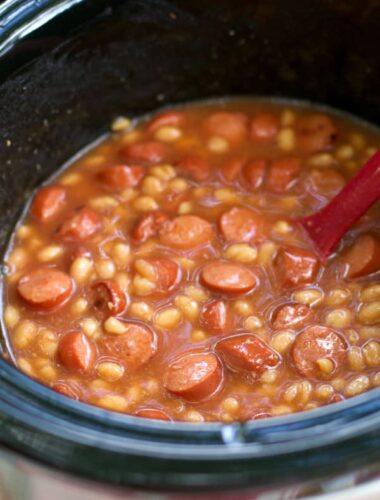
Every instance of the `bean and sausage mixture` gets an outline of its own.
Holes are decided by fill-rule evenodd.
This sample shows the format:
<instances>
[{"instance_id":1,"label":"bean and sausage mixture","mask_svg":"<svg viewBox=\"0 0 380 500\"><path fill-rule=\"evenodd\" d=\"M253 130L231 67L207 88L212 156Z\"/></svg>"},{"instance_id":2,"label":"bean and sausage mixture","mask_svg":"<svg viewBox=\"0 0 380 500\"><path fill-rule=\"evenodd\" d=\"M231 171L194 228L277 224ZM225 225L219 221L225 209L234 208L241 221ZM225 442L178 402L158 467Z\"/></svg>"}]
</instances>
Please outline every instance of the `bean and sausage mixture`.
<instances>
[{"instance_id":1,"label":"bean and sausage mixture","mask_svg":"<svg viewBox=\"0 0 380 500\"><path fill-rule=\"evenodd\" d=\"M337 114L291 104L229 100L174 109L137 121L120 118L113 123L111 135L78 159L35 194L28 211L15 232L6 260L4 320L16 362L20 370L65 396L111 410L147 418L193 422L214 421L245 421L292 413L338 402L380 385L380 265L379 206L374 206L348 234L337 252L324 266L292 219L316 211L331 199L380 143L379 133L363 124Z\"/></svg>"}]
</instances>

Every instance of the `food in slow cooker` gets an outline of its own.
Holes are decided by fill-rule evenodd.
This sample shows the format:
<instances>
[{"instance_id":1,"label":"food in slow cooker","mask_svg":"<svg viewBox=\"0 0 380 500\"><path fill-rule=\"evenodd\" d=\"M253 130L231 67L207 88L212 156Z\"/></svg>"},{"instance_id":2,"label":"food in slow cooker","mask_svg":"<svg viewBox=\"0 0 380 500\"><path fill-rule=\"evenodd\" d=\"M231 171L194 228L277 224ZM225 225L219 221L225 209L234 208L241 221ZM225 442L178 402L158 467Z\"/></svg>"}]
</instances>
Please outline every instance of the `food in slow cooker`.
<instances>
[{"instance_id":1,"label":"food in slow cooker","mask_svg":"<svg viewBox=\"0 0 380 500\"><path fill-rule=\"evenodd\" d=\"M139 121L116 120L113 134L85 153L36 193L12 240L6 260L9 270L6 281L4 318L18 368L63 395L108 409L152 419L198 422L209 421L244 421L308 410L352 397L380 384L380 263L379 208L376 204L347 235L336 253L323 265L292 219L319 209L333 197L380 143L378 131L345 116L310 107L253 100L230 100L176 108Z\"/></svg>"}]
</instances>

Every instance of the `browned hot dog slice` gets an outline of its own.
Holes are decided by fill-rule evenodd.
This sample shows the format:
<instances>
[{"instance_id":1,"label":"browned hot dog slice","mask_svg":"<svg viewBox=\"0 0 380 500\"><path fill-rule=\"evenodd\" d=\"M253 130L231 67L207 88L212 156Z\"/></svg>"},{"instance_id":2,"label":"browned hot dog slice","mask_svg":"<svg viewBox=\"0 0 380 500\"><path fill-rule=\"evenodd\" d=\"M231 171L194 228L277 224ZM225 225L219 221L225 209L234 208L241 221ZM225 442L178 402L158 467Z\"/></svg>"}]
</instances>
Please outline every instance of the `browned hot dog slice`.
<instances>
[{"instance_id":1,"label":"browned hot dog slice","mask_svg":"<svg viewBox=\"0 0 380 500\"><path fill-rule=\"evenodd\" d=\"M125 366L126 370L132 371L137 369L144 365L152 358L156 351L156 338L154 333L148 326L138 323L124 321L125 332L120 334L110 334L103 337L103 344L106 352L115 357Z\"/></svg>"},{"instance_id":2,"label":"browned hot dog slice","mask_svg":"<svg viewBox=\"0 0 380 500\"><path fill-rule=\"evenodd\" d=\"M157 420L170 421L171 419L166 413L161 410L154 408L143 408L136 411L135 416L136 416L144 418Z\"/></svg>"},{"instance_id":3,"label":"browned hot dog slice","mask_svg":"<svg viewBox=\"0 0 380 500\"><path fill-rule=\"evenodd\" d=\"M163 257L159 258L149 257L148 258L135 260L135 266L138 272L139 270L143 276L155 283L156 287L155 291L164 292L172 291L178 284L181 278L181 271L179 265L174 261L168 258Z\"/></svg>"},{"instance_id":4,"label":"browned hot dog slice","mask_svg":"<svg viewBox=\"0 0 380 500\"><path fill-rule=\"evenodd\" d=\"M284 304L278 307L274 312L272 316L272 325L274 329L293 329L297 330L302 328L313 320L314 314L310 307L304 304L298 303L290 303L288 304Z\"/></svg>"},{"instance_id":5,"label":"browned hot dog slice","mask_svg":"<svg viewBox=\"0 0 380 500\"><path fill-rule=\"evenodd\" d=\"M157 236L160 228L162 224L168 220L168 216L162 212L157 211L145 215L137 221L131 233L133 243L143 243L151 237Z\"/></svg>"},{"instance_id":6,"label":"browned hot dog slice","mask_svg":"<svg viewBox=\"0 0 380 500\"><path fill-rule=\"evenodd\" d=\"M195 402L203 400L212 396L220 386L223 378L223 373L221 363L215 354L211 353L189 353L178 358L170 364L166 371L164 379L164 386L168 391L189 401Z\"/></svg>"},{"instance_id":7,"label":"browned hot dog slice","mask_svg":"<svg viewBox=\"0 0 380 500\"><path fill-rule=\"evenodd\" d=\"M200 276L201 283L206 287L212 291L219 293L233 296L247 293L255 289L258 284L258 278L254 272L242 264L234 263L228 261L216 260L207 264L202 268Z\"/></svg>"},{"instance_id":8,"label":"browned hot dog slice","mask_svg":"<svg viewBox=\"0 0 380 500\"><path fill-rule=\"evenodd\" d=\"M31 306L42 309L49 309L63 304L70 295L73 289L71 278L65 273L56 269L45 267L47 268L39 268L29 272L22 277L19 281L17 287L18 292L23 299Z\"/></svg>"},{"instance_id":9,"label":"browned hot dog slice","mask_svg":"<svg viewBox=\"0 0 380 500\"><path fill-rule=\"evenodd\" d=\"M235 181L238 177L244 165L245 161L243 157L234 157L223 164L220 170L220 175L223 181L227 183L231 183Z\"/></svg>"},{"instance_id":10,"label":"browned hot dog slice","mask_svg":"<svg viewBox=\"0 0 380 500\"><path fill-rule=\"evenodd\" d=\"M251 138L255 141L266 141L270 140L274 138L278 131L279 124L279 120L277 116L271 113L261 113L254 117L251 122L250 126L250 130Z\"/></svg>"},{"instance_id":11,"label":"browned hot dog slice","mask_svg":"<svg viewBox=\"0 0 380 500\"><path fill-rule=\"evenodd\" d=\"M205 180L209 177L210 171L210 167L209 163L206 159L199 156L193 155L189 155L184 157L180 160L178 164L178 168L184 175L188 175L196 181L201 181Z\"/></svg>"},{"instance_id":12,"label":"browned hot dog slice","mask_svg":"<svg viewBox=\"0 0 380 500\"><path fill-rule=\"evenodd\" d=\"M299 121L297 128L297 144L304 152L311 153L328 150L332 149L336 142L337 138L337 130L332 121L328 116L321 114L314 114L305 117Z\"/></svg>"},{"instance_id":13,"label":"browned hot dog slice","mask_svg":"<svg viewBox=\"0 0 380 500\"><path fill-rule=\"evenodd\" d=\"M125 294L115 282L111 280L104 280L96 282L91 285L88 294L91 303L95 309L100 313L102 317L115 316L120 314L125 310L127 303Z\"/></svg>"},{"instance_id":14,"label":"browned hot dog slice","mask_svg":"<svg viewBox=\"0 0 380 500\"><path fill-rule=\"evenodd\" d=\"M102 184L111 189L117 190L121 190L130 187L134 187L138 185L141 181L145 175L145 171L144 167L137 165L114 165L106 168L99 172L97 177Z\"/></svg>"},{"instance_id":15,"label":"browned hot dog slice","mask_svg":"<svg viewBox=\"0 0 380 500\"><path fill-rule=\"evenodd\" d=\"M140 162L154 163L158 163L162 161L166 158L168 154L167 147L163 144L157 141L148 141L144 142L132 144L124 148L121 152L122 156L127 160Z\"/></svg>"},{"instance_id":16,"label":"browned hot dog slice","mask_svg":"<svg viewBox=\"0 0 380 500\"><path fill-rule=\"evenodd\" d=\"M330 328L319 326L310 326L297 335L292 350L292 357L297 370L302 376L316 378L325 378L337 373L343 367L346 357L347 343L339 334ZM327 363L327 369L323 370L321 362L323 359L322 363Z\"/></svg>"},{"instance_id":17,"label":"browned hot dog slice","mask_svg":"<svg viewBox=\"0 0 380 500\"><path fill-rule=\"evenodd\" d=\"M209 333L218 334L224 333L228 328L231 324L230 313L226 304L223 300L211 300L205 304L202 308L200 315L200 323L202 327Z\"/></svg>"},{"instance_id":18,"label":"browned hot dog slice","mask_svg":"<svg viewBox=\"0 0 380 500\"><path fill-rule=\"evenodd\" d=\"M286 247L280 249L274 261L274 269L279 280L282 285L287 288L295 287L313 282L319 270L319 262L315 254L305 249L297 247Z\"/></svg>"},{"instance_id":19,"label":"browned hot dog slice","mask_svg":"<svg viewBox=\"0 0 380 500\"><path fill-rule=\"evenodd\" d=\"M219 221L220 230L224 238L228 242L254 242L262 240L265 231L263 218L248 209L244 208L234 207L223 214Z\"/></svg>"},{"instance_id":20,"label":"browned hot dog slice","mask_svg":"<svg viewBox=\"0 0 380 500\"><path fill-rule=\"evenodd\" d=\"M282 193L288 190L296 183L301 170L301 161L297 158L293 157L291 158L285 158L272 161L269 166L266 182L267 189L275 193Z\"/></svg>"},{"instance_id":21,"label":"browned hot dog slice","mask_svg":"<svg viewBox=\"0 0 380 500\"><path fill-rule=\"evenodd\" d=\"M73 241L84 240L91 237L93 235L100 229L101 223L99 215L90 208L84 207L76 212L73 216L66 220L60 228L57 234L60 239L67 241Z\"/></svg>"},{"instance_id":22,"label":"browned hot dog slice","mask_svg":"<svg viewBox=\"0 0 380 500\"><path fill-rule=\"evenodd\" d=\"M88 372L93 366L96 355L95 348L84 334L77 331L66 333L59 341L57 353L58 361L70 370L78 370Z\"/></svg>"},{"instance_id":23,"label":"browned hot dog slice","mask_svg":"<svg viewBox=\"0 0 380 500\"><path fill-rule=\"evenodd\" d=\"M229 368L234 371L248 371L256 376L260 376L266 369L275 367L280 361L280 356L274 351L264 342L259 338L249 334L240 334L222 340L217 344L216 349L218 353Z\"/></svg>"},{"instance_id":24,"label":"browned hot dog slice","mask_svg":"<svg viewBox=\"0 0 380 500\"><path fill-rule=\"evenodd\" d=\"M343 262L348 266L347 277L351 279L367 275L376 272L380 269L380 242L379 238L371 234L362 234L357 239L342 255Z\"/></svg>"},{"instance_id":25,"label":"browned hot dog slice","mask_svg":"<svg viewBox=\"0 0 380 500\"><path fill-rule=\"evenodd\" d=\"M181 249L190 249L206 243L212 238L213 234L211 224L205 220L197 216L189 215L182 215L184 216L179 216L170 221L165 222L161 227L159 232L161 243L170 247Z\"/></svg>"},{"instance_id":26,"label":"browned hot dog slice","mask_svg":"<svg viewBox=\"0 0 380 500\"><path fill-rule=\"evenodd\" d=\"M66 194L65 190L61 187L55 186L50 186L41 189L36 195L34 199L31 207L31 211L32 215L42 222L45 222L51 219L58 213L59 213L64 206L66 201Z\"/></svg>"},{"instance_id":27,"label":"browned hot dog slice","mask_svg":"<svg viewBox=\"0 0 380 500\"><path fill-rule=\"evenodd\" d=\"M247 139L248 121L246 116L241 113L217 112L209 116L203 123L203 131L208 136L218 136L223 138L234 145L239 144Z\"/></svg>"}]
</instances>

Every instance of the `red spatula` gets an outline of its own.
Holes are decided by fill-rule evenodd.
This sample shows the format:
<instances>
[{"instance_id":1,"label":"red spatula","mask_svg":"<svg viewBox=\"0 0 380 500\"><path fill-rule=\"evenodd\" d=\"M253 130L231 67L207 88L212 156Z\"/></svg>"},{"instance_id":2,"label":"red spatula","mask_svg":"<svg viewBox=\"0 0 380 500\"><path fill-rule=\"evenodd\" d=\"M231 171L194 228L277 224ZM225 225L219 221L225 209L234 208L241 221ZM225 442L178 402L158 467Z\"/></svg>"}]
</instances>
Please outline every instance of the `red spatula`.
<instances>
[{"instance_id":1,"label":"red spatula","mask_svg":"<svg viewBox=\"0 0 380 500\"><path fill-rule=\"evenodd\" d=\"M353 225L380 197L380 150L378 150L364 165L357 173L333 199L324 208L309 216L300 218L295 220L303 229L307 233L322 261L326 260L334 250L341 239L345 234Z\"/></svg>"}]
</instances>

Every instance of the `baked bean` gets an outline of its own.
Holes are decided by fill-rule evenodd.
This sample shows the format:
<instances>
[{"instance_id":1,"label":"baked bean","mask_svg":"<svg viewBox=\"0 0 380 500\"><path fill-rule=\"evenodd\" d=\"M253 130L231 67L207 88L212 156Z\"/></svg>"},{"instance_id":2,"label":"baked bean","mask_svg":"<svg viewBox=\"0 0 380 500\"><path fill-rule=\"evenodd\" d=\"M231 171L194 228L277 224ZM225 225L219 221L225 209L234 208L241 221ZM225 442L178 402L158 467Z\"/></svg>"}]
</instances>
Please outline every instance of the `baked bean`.
<instances>
[{"instance_id":1,"label":"baked bean","mask_svg":"<svg viewBox=\"0 0 380 500\"><path fill-rule=\"evenodd\" d=\"M269 166L267 175L266 184L267 189L275 193L283 193L292 187L297 181L301 168L301 163L299 159L294 157L286 158L272 161Z\"/></svg>"},{"instance_id":2,"label":"baked bean","mask_svg":"<svg viewBox=\"0 0 380 500\"><path fill-rule=\"evenodd\" d=\"M356 240L343 254L342 259L347 267L347 277L351 279L374 273L380 269L380 239L372 234L366 233L360 235Z\"/></svg>"},{"instance_id":3,"label":"baked bean","mask_svg":"<svg viewBox=\"0 0 380 500\"><path fill-rule=\"evenodd\" d=\"M307 305L298 303L290 303L279 306L273 313L271 319L273 328L277 330L280 329L284 329L288 328L297 330L302 328L309 323L313 321L314 317L314 313Z\"/></svg>"},{"instance_id":4,"label":"baked bean","mask_svg":"<svg viewBox=\"0 0 380 500\"><path fill-rule=\"evenodd\" d=\"M277 254L274 261L274 266L280 283L286 288L295 287L313 282L315 279L319 269L319 263L315 254L305 249L297 247L281 247Z\"/></svg>"},{"instance_id":5,"label":"baked bean","mask_svg":"<svg viewBox=\"0 0 380 500\"><path fill-rule=\"evenodd\" d=\"M199 156L194 155L190 155L182 158L178 163L178 168L181 173L185 176L189 176L196 181L204 181L209 177L210 173L210 167L209 163L206 159Z\"/></svg>"},{"instance_id":6,"label":"baked bean","mask_svg":"<svg viewBox=\"0 0 380 500\"><path fill-rule=\"evenodd\" d=\"M260 376L266 369L276 367L280 361L279 355L272 350L269 346L256 336L248 334L242 334L227 338L218 342L216 346L216 350L229 368L234 371L245 371L249 372L255 377Z\"/></svg>"},{"instance_id":7,"label":"baked bean","mask_svg":"<svg viewBox=\"0 0 380 500\"><path fill-rule=\"evenodd\" d=\"M250 130L251 138L255 141L265 141L273 139L276 135L278 131L279 125L279 120L277 116L271 113L261 113L254 117L251 122L250 126Z\"/></svg>"},{"instance_id":8,"label":"baked bean","mask_svg":"<svg viewBox=\"0 0 380 500\"><path fill-rule=\"evenodd\" d=\"M49 186L39 190L34 199L31 208L32 215L41 222L45 222L55 217L62 209L65 205L66 201L66 191L64 188L57 186Z\"/></svg>"},{"instance_id":9,"label":"baked bean","mask_svg":"<svg viewBox=\"0 0 380 500\"><path fill-rule=\"evenodd\" d=\"M223 373L221 363L215 354L211 353L192 353L183 355L172 362L168 367L164 376L164 387L171 393L181 397L189 401L196 402L212 397L221 385L223 378Z\"/></svg>"},{"instance_id":10,"label":"baked bean","mask_svg":"<svg viewBox=\"0 0 380 500\"><path fill-rule=\"evenodd\" d=\"M96 356L96 349L83 333L77 331L73 331L65 334L60 340L58 345L57 356L59 363L69 370L87 372L91 370L94 364Z\"/></svg>"},{"instance_id":11,"label":"baked bean","mask_svg":"<svg viewBox=\"0 0 380 500\"><path fill-rule=\"evenodd\" d=\"M71 293L73 288L71 278L65 273L53 268L44 267L46 268L38 268L24 275L19 281L17 287L18 292L23 299L28 305L41 309L50 309L61 305L67 300Z\"/></svg>"},{"instance_id":12,"label":"baked bean","mask_svg":"<svg viewBox=\"0 0 380 500\"><path fill-rule=\"evenodd\" d=\"M251 243L260 241L264 238L265 230L263 218L257 215L250 209L234 207L222 215L219 221L219 227L223 237L228 242L249 242Z\"/></svg>"},{"instance_id":13,"label":"baked bean","mask_svg":"<svg viewBox=\"0 0 380 500\"><path fill-rule=\"evenodd\" d=\"M152 358L155 353L157 348L156 343L156 337L152 330L145 325L128 321L118 321L122 324L123 332L108 335L102 338L101 347L110 355L116 356L128 372L133 371L143 366Z\"/></svg>"},{"instance_id":14,"label":"baked bean","mask_svg":"<svg viewBox=\"0 0 380 500\"><path fill-rule=\"evenodd\" d=\"M200 318L200 323L202 327L209 333L216 334L225 333L227 329L232 326L231 321L230 314L228 306L224 301L220 300L211 300L205 304L202 308Z\"/></svg>"},{"instance_id":15,"label":"baked bean","mask_svg":"<svg viewBox=\"0 0 380 500\"><path fill-rule=\"evenodd\" d=\"M233 145L241 143L246 140L248 131L248 119L243 113L218 112L209 116L203 123L203 132L208 136L219 136L225 139Z\"/></svg>"},{"instance_id":16,"label":"baked bean","mask_svg":"<svg viewBox=\"0 0 380 500\"><path fill-rule=\"evenodd\" d=\"M148 141L146 142L136 143L127 146L120 151L122 157L129 161L135 162L159 163L165 160L168 156L167 147L160 142L156 141Z\"/></svg>"},{"instance_id":17,"label":"baked bean","mask_svg":"<svg viewBox=\"0 0 380 500\"><path fill-rule=\"evenodd\" d=\"M342 369L346 358L347 344L341 335L330 328L319 326L310 326L297 335L292 350L292 355L293 361L298 372L304 376L314 378L323 378L337 373ZM318 360L323 360L325 359L332 364L332 370L324 370L317 364Z\"/></svg>"},{"instance_id":18,"label":"baked bean","mask_svg":"<svg viewBox=\"0 0 380 500\"><path fill-rule=\"evenodd\" d=\"M99 215L94 211L85 207L78 210L75 214L65 221L58 231L57 236L64 241L79 241L88 239L96 233L101 228L101 223Z\"/></svg>"},{"instance_id":19,"label":"baked bean","mask_svg":"<svg viewBox=\"0 0 380 500\"><path fill-rule=\"evenodd\" d=\"M196 247L207 243L212 237L213 233L211 225L204 219L197 216L189 215L177 216L173 221L166 221L161 227L159 231L160 241L165 245L184 250Z\"/></svg>"},{"instance_id":20,"label":"baked bean","mask_svg":"<svg viewBox=\"0 0 380 500\"><path fill-rule=\"evenodd\" d=\"M88 294L90 303L94 308L102 317L115 316L119 315L125 310L127 303L127 298L125 294L113 280L101 280L90 285Z\"/></svg>"},{"instance_id":21,"label":"baked bean","mask_svg":"<svg viewBox=\"0 0 380 500\"><path fill-rule=\"evenodd\" d=\"M213 261L203 267L201 271L200 277L202 284L210 290L215 292L233 296L248 293L255 289L258 285L258 278L256 274L244 265L221 260L219 261Z\"/></svg>"},{"instance_id":22,"label":"baked bean","mask_svg":"<svg viewBox=\"0 0 380 500\"><path fill-rule=\"evenodd\" d=\"M338 135L337 130L332 121L328 116L321 114L313 114L303 118L298 122L297 129L297 143L299 147L307 153L311 153L328 150L332 149L336 143Z\"/></svg>"},{"instance_id":23,"label":"baked bean","mask_svg":"<svg viewBox=\"0 0 380 500\"><path fill-rule=\"evenodd\" d=\"M128 187L136 187L141 181L145 174L145 168L141 165L117 165L108 167L99 172L97 178L106 187L113 190L122 190Z\"/></svg>"}]
</instances>

